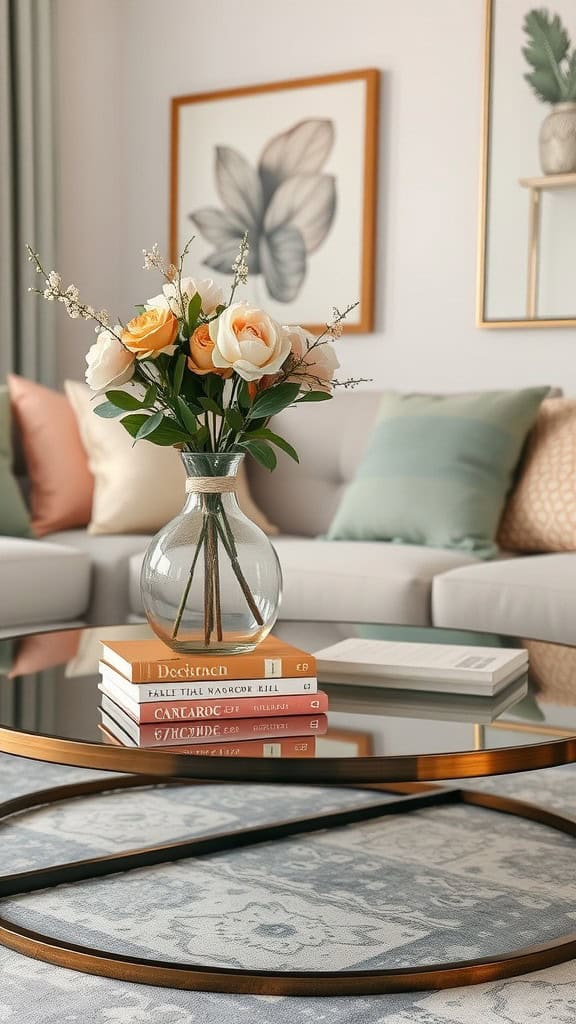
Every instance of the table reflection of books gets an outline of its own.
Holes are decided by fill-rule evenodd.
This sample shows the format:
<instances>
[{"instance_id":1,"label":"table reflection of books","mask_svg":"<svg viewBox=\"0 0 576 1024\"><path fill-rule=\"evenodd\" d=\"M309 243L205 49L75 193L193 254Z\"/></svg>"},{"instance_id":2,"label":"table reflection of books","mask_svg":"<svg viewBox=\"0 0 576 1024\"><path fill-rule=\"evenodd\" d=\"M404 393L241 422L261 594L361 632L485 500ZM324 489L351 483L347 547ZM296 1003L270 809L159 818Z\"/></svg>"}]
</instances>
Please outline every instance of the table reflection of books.
<instances>
[{"instance_id":1,"label":"table reflection of books","mask_svg":"<svg viewBox=\"0 0 576 1024\"><path fill-rule=\"evenodd\" d=\"M151 752L159 751L183 755L225 757L259 757L263 758L286 757L295 758L314 757L316 753L316 736L326 731L326 723L322 721L318 723L318 729L310 731L308 735L287 735L276 732L272 735L264 734L252 739L231 740L214 737L197 742L192 739L182 739L175 743L167 736L167 742L159 742L152 746L141 744L135 736L124 730L118 721L101 708L101 731L106 742L128 747L143 747ZM327 716L319 716L322 720Z\"/></svg>"},{"instance_id":2,"label":"table reflection of books","mask_svg":"<svg viewBox=\"0 0 576 1024\"><path fill-rule=\"evenodd\" d=\"M528 674L524 673L493 697L486 697L466 694L458 695L453 693L407 690L402 687L402 680L398 680L396 686L391 679L385 691L356 685L331 684L324 680L323 686L329 697L330 706L333 711L351 714L367 714L374 716L466 722L488 725L505 712L521 702L529 693Z\"/></svg>"}]
</instances>

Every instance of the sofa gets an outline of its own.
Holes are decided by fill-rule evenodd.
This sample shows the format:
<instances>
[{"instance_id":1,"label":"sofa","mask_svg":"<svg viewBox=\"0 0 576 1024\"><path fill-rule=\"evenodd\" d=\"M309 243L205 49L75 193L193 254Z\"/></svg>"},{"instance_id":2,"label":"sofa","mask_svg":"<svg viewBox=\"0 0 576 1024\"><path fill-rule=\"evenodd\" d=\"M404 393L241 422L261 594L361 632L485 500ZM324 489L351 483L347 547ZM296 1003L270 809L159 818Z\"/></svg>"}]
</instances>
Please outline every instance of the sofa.
<instances>
[{"instance_id":1,"label":"sofa","mask_svg":"<svg viewBox=\"0 0 576 1024\"><path fill-rule=\"evenodd\" d=\"M565 643L576 642L576 553L500 556L487 563L466 552L381 542L329 541L323 538L347 483L352 477L377 414L380 393L362 390L340 393L329 403L303 405L278 415L274 428L300 452L300 466L281 453L277 470L272 474L253 463L248 468L252 496L279 532L272 539L283 569L284 589L280 618L286 620L368 622L483 630ZM148 535L91 535L84 529L58 532L38 540L0 537L0 628L5 635L81 622L95 625L138 621L143 615L138 578ZM15 471L26 494L25 467L16 442Z\"/></svg>"}]
</instances>

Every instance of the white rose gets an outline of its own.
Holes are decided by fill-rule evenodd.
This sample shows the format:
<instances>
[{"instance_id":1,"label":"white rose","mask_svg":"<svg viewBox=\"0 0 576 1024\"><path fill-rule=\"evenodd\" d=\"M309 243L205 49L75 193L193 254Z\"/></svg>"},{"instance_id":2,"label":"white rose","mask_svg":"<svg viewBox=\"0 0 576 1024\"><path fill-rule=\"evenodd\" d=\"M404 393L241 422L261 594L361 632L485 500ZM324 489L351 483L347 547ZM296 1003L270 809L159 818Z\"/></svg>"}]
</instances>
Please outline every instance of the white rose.
<instances>
[{"instance_id":1,"label":"white rose","mask_svg":"<svg viewBox=\"0 0 576 1024\"><path fill-rule=\"evenodd\" d=\"M233 304L225 309L216 320L212 320L209 325L210 336L214 344L212 359L214 365L220 368L231 368L242 378L247 381L255 381L279 371L290 352L290 340L281 326L264 312L244 301Z\"/></svg>"},{"instance_id":2,"label":"white rose","mask_svg":"<svg viewBox=\"0 0 576 1024\"><path fill-rule=\"evenodd\" d=\"M181 277L181 289L184 309L180 300L180 292L175 281L164 285L162 292L147 301L146 308L157 308L170 309L177 317L186 316L190 299L198 292L202 301L201 310L204 315L208 316L215 312L216 308L224 302L224 295L222 289L211 279L202 279L198 280L191 277Z\"/></svg>"},{"instance_id":3,"label":"white rose","mask_svg":"<svg viewBox=\"0 0 576 1024\"><path fill-rule=\"evenodd\" d=\"M85 375L85 379L92 390L98 391L123 384L130 380L134 372L134 353L127 351L113 331L101 331L98 336L96 343L92 345L86 356L87 367ZM120 333L122 329L121 325L115 325L114 332Z\"/></svg>"},{"instance_id":4,"label":"white rose","mask_svg":"<svg viewBox=\"0 0 576 1024\"><path fill-rule=\"evenodd\" d=\"M290 341L292 357L294 368L287 378L288 382L299 383L302 391L322 391L326 393L331 393L333 389L332 383L335 372L340 365L334 349L333 343L328 341L320 343L314 347L315 337L299 326L285 326L284 329Z\"/></svg>"}]
</instances>

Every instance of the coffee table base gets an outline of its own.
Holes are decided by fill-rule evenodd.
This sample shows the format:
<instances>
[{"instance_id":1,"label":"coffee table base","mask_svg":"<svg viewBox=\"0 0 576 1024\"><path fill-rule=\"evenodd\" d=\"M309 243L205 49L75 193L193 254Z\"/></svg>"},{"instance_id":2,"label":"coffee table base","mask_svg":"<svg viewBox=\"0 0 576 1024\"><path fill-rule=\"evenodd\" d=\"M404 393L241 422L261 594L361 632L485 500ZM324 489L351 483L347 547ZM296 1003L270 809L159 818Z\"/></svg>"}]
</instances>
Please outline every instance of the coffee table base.
<instances>
[{"instance_id":1,"label":"coffee table base","mask_svg":"<svg viewBox=\"0 0 576 1024\"><path fill-rule=\"evenodd\" d=\"M576 958L576 932L548 943L478 959L386 970L337 972L285 972L242 970L134 958L67 942L17 926L0 916L0 944L27 956L76 971L131 982L182 989L269 995L317 996L371 994L440 989L487 982L531 972ZM576 821L521 801L472 790L445 788L414 783L353 786L395 794L399 799L223 833L0 877L0 899L139 868L228 850L438 805L467 804L531 820L576 837ZM0 821L25 811L74 798L119 790L163 785L194 785L189 781L159 782L156 777L129 776L51 788L0 804Z\"/></svg>"}]
</instances>

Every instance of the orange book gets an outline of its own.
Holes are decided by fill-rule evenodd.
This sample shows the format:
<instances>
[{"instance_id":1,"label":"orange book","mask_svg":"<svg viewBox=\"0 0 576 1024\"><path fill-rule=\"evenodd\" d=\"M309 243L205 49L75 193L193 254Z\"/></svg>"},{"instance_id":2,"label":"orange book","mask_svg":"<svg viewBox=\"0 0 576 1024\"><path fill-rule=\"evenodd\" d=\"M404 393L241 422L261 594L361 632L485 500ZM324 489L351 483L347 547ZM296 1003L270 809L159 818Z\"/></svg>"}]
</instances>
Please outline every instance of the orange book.
<instances>
[{"instance_id":1,"label":"orange book","mask_svg":"<svg viewBox=\"0 0 576 1024\"><path fill-rule=\"evenodd\" d=\"M130 682L136 684L154 682L170 683L215 682L224 683L228 680L255 679L312 678L316 677L316 661L313 656L274 637L268 637L253 651L245 654L223 655L217 653L213 655L177 654L158 639L140 640L114 640L102 642L102 659L104 663L114 669Z\"/></svg>"}]
</instances>

